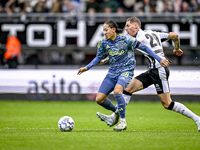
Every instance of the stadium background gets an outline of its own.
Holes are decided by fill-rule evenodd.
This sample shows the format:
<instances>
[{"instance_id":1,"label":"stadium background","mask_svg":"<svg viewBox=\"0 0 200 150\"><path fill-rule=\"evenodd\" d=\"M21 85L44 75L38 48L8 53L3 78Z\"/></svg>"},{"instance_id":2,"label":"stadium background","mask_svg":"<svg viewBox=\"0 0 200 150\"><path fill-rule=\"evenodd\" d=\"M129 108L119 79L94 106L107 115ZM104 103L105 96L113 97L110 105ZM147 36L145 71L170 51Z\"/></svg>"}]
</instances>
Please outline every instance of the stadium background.
<instances>
[{"instance_id":1,"label":"stadium background","mask_svg":"<svg viewBox=\"0 0 200 150\"><path fill-rule=\"evenodd\" d=\"M102 80L107 71L108 65L96 66L88 72L80 76L76 75L78 68L87 64L95 57L97 43L103 36L102 26L104 21L108 19L114 19L118 24L123 29L127 18L136 16L142 20L142 29L146 29L159 30L168 32L172 31L178 33L180 38L181 48L184 52L183 56L179 57L174 55L172 51L173 47L171 41L163 43L166 56L172 61L170 68L171 72L170 81L172 97L176 97L183 101L200 101L200 40L198 36L200 32L199 0L192 4L192 1L178 1L152 0L148 3L142 0L122 1L111 0L107 2L104 0L97 0L95 5L90 4L88 0L77 1L75 0L64 0L58 1L54 0L46 1L28 0L22 5L15 3L8 5L8 0L2 0L0 10L0 59L0 99L27 100L94 100L95 95ZM7 69L3 61L3 56L8 33L16 35L22 44L22 50L17 69ZM148 89L134 94L132 100L158 100L153 85ZM146 70L148 62L140 52L135 51L136 55L137 65L135 75ZM73 6L70 11L69 6Z\"/></svg>"}]
</instances>

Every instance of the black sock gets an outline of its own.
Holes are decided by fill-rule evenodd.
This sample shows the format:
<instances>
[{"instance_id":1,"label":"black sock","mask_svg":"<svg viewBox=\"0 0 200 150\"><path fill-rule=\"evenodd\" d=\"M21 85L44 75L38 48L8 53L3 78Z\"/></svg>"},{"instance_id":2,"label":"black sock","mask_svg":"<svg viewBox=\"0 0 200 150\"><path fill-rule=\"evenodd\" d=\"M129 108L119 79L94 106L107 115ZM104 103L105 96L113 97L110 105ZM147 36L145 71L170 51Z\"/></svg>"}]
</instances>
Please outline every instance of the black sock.
<instances>
[{"instance_id":1,"label":"black sock","mask_svg":"<svg viewBox=\"0 0 200 150\"><path fill-rule=\"evenodd\" d=\"M123 94L127 95L132 96L132 93L126 92L128 91L123 90Z\"/></svg>"},{"instance_id":2,"label":"black sock","mask_svg":"<svg viewBox=\"0 0 200 150\"><path fill-rule=\"evenodd\" d=\"M172 110L174 106L174 102L172 101L167 109L170 110Z\"/></svg>"}]
</instances>

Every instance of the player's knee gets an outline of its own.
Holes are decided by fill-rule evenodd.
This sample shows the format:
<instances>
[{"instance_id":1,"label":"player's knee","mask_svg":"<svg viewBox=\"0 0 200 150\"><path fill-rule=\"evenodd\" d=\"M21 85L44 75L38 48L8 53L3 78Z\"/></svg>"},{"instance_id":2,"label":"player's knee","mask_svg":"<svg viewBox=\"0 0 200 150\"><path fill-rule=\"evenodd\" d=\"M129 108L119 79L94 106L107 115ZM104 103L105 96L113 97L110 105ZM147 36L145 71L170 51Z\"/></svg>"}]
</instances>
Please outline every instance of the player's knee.
<instances>
[{"instance_id":1,"label":"player's knee","mask_svg":"<svg viewBox=\"0 0 200 150\"><path fill-rule=\"evenodd\" d=\"M96 99L95 99L97 103L101 103L107 98L102 96L102 95L97 94Z\"/></svg>"},{"instance_id":2,"label":"player's knee","mask_svg":"<svg viewBox=\"0 0 200 150\"><path fill-rule=\"evenodd\" d=\"M122 91L117 89L115 90L114 91L114 95L122 94Z\"/></svg>"},{"instance_id":3,"label":"player's knee","mask_svg":"<svg viewBox=\"0 0 200 150\"><path fill-rule=\"evenodd\" d=\"M97 99L95 99L97 103L101 103L102 101L103 100L98 97L95 98Z\"/></svg>"}]
</instances>

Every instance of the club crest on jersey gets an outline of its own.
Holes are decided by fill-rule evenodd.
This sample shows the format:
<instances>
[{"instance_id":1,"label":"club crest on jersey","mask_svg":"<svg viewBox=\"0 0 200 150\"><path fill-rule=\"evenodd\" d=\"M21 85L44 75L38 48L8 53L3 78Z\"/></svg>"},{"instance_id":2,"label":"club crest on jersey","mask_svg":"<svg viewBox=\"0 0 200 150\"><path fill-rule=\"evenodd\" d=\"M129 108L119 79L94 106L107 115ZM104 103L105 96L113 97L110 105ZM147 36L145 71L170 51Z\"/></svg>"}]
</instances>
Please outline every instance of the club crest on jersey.
<instances>
[{"instance_id":1,"label":"club crest on jersey","mask_svg":"<svg viewBox=\"0 0 200 150\"><path fill-rule=\"evenodd\" d=\"M124 49L124 48L126 45L127 44L122 41L120 41L116 44L119 49Z\"/></svg>"}]
</instances>

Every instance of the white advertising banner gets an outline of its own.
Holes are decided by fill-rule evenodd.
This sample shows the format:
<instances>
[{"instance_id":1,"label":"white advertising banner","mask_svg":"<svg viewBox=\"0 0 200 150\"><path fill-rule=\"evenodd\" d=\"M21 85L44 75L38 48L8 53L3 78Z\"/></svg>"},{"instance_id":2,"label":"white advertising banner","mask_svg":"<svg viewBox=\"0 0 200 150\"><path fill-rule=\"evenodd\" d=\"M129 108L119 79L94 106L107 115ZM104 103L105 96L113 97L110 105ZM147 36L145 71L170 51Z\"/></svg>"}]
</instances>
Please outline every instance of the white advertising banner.
<instances>
[{"instance_id":1,"label":"white advertising banner","mask_svg":"<svg viewBox=\"0 0 200 150\"><path fill-rule=\"evenodd\" d=\"M107 69L92 69L80 75L76 75L78 70L72 69L51 70L0 70L0 93L18 93L22 94L29 93L45 93L49 94L52 93L56 94L60 93L65 94L84 94L97 93L101 83L107 73ZM200 70L171 70L170 73L169 83L170 85L171 94L184 95L182 94L200 95ZM157 94L153 85L148 88L141 91L134 93L137 94ZM135 76L147 70L139 69L135 69Z\"/></svg>"}]
</instances>

